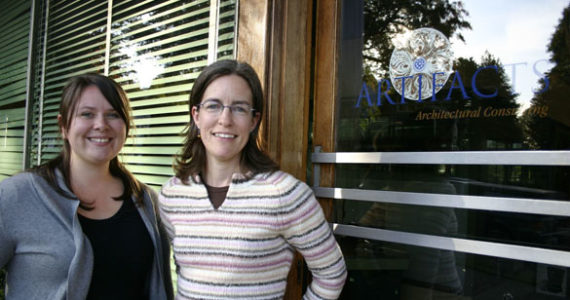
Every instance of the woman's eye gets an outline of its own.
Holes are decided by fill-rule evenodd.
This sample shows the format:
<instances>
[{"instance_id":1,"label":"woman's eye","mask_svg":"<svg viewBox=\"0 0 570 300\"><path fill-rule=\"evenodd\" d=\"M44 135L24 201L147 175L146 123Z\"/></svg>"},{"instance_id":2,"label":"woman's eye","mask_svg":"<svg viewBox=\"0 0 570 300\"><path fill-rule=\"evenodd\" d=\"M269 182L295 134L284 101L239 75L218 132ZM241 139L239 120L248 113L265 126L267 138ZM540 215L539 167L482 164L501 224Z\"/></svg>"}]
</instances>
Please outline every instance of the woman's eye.
<instances>
[{"instance_id":1,"label":"woman's eye","mask_svg":"<svg viewBox=\"0 0 570 300\"><path fill-rule=\"evenodd\" d=\"M248 112L248 108L246 106L238 105L234 105L233 108L234 112L242 114L246 114Z\"/></svg>"},{"instance_id":2,"label":"woman's eye","mask_svg":"<svg viewBox=\"0 0 570 300\"><path fill-rule=\"evenodd\" d=\"M208 110L219 110L221 105L216 103L208 103L210 104L206 104L205 107Z\"/></svg>"},{"instance_id":3,"label":"woman's eye","mask_svg":"<svg viewBox=\"0 0 570 300\"><path fill-rule=\"evenodd\" d=\"M115 118L120 118L120 115L118 113L114 112L110 113L108 113L107 116L108 118L117 119Z\"/></svg>"},{"instance_id":4,"label":"woman's eye","mask_svg":"<svg viewBox=\"0 0 570 300\"><path fill-rule=\"evenodd\" d=\"M94 114L90 112L84 112L80 113L80 116L85 118L89 118L93 117Z\"/></svg>"}]
</instances>

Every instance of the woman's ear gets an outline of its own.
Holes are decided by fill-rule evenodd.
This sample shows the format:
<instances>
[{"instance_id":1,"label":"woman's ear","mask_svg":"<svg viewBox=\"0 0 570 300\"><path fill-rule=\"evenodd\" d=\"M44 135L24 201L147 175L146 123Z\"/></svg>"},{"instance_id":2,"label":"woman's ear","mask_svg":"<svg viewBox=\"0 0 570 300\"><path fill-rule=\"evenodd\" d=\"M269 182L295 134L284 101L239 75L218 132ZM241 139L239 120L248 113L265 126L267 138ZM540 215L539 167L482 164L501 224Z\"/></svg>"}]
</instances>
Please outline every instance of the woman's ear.
<instances>
[{"instance_id":1,"label":"woman's ear","mask_svg":"<svg viewBox=\"0 0 570 300\"><path fill-rule=\"evenodd\" d=\"M57 117L58 126L59 128L63 139L66 139L66 130L64 126L63 118L62 118L61 114L58 114Z\"/></svg>"},{"instance_id":2,"label":"woman's ear","mask_svg":"<svg viewBox=\"0 0 570 300\"><path fill-rule=\"evenodd\" d=\"M260 114L259 112L255 112L253 117L252 119L252 123L250 131L251 133L254 130L260 121Z\"/></svg>"},{"instance_id":3,"label":"woman's ear","mask_svg":"<svg viewBox=\"0 0 570 300\"><path fill-rule=\"evenodd\" d=\"M193 106L191 110L191 116L194 123L199 130L200 125L200 121L199 110L196 106Z\"/></svg>"}]
</instances>

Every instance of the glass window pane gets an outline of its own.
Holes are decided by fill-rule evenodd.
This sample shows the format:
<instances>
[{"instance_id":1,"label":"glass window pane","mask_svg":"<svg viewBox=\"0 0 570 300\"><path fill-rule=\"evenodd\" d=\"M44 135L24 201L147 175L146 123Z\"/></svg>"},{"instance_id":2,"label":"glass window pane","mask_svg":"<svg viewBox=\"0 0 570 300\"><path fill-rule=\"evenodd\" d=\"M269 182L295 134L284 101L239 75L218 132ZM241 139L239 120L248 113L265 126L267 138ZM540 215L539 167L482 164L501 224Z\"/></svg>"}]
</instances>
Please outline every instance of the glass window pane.
<instances>
[{"instance_id":1,"label":"glass window pane","mask_svg":"<svg viewBox=\"0 0 570 300\"><path fill-rule=\"evenodd\" d=\"M422 2L360 1L344 1L342 9L341 56L339 64L339 123L337 135L337 151L411 151L560 150L570 148L570 107L565 100L568 83L562 79L565 73L566 48L561 44L569 16L561 19L567 3L563 1L549 1L549 5L525 3L500 4L496 1L440 1L427 5ZM532 11L539 11L549 18L524 18ZM527 39L524 34L532 27Z\"/></svg>"},{"instance_id":2,"label":"glass window pane","mask_svg":"<svg viewBox=\"0 0 570 300\"><path fill-rule=\"evenodd\" d=\"M441 151L441 157L457 151L477 151L481 153L516 151L539 153L570 149L570 106L566 100L570 85L567 79L569 55L567 30L570 23L570 8L567 1L532 2L476 1L344 1L341 6L340 51L338 67L339 96L337 100L336 152L408 152L420 158ZM335 188L342 188L340 199L335 200L333 223L353 225L362 232L370 228L513 245L570 252L570 206L570 169L563 160L557 166L533 165L527 161L509 165L489 153L487 162L472 164L428 164L392 163L335 165ZM567 268L513 260L447 251L338 236L347 259L350 279L343 295L345 299L547 299L568 296ZM562 209L554 214L524 210L529 207L560 205ZM371 199L350 199L348 189L373 191ZM549 282L548 274L557 278Z\"/></svg>"},{"instance_id":3,"label":"glass window pane","mask_svg":"<svg viewBox=\"0 0 570 300\"><path fill-rule=\"evenodd\" d=\"M135 136L128 139L120 157L139 179L157 188L173 173L171 167L174 155L179 151L183 138L180 134L189 120L188 96L194 81L208 60L209 30L211 9L209 0L189 1L145 1L119 0L113 1L109 12L109 1L102 0L84 1L50 1L47 18L38 23L38 37L45 37L45 41L41 39L38 49L42 49L45 42L45 53L37 54L39 68L36 73L36 100L34 104L32 163L37 164L53 158L59 151L61 144L56 120L63 86L71 76L89 72L102 73L106 72L124 88L130 98L136 128L131 131ZM233 57L237 5L235 0L220 1L218 27L218 59ZM27 59L27 44L21 45L12 42L18 30L5 37L13 46L5 53L12 56L22 48ZM22 88L21 83L6 90L6 101L14 101L17 88ZM21 68L26 70L26 60L6 65L6 70ZM24 28L21 32L27 42L29 30ZM110 51L110 57L106 62L106 52ZM106 30L109 22L111 27L110 33ZM4 99L0 98L0 108ZM109 33L110 43L106 40Z\"/></svg>"},{"instance_id":4,"label":"glass window pane","mask_svg":"<svg viewBox=\"0 0 570 300\"><path fill-rule=\"evenodd\" d=\"M5 30L0 37L0 67L1 71L0 82L0 181L22 170L24 166L24 140L26 94L27 86L28 57L31 1L2 1L0 6L4 8L0 12L0 27L5 28L11 28L11 30Z\"/></svg>"},{"instance_id":5,"label":"glass window pane","mask_svg":"<svg viewBox=\"0 0 570 300\"><path fill-rule=\"evenodd\" d=\"M411 205L377 202L358 201L351 199L335 200L336 209L332 221L334 223L355 225L370 228L375 228L456 238L463 238L525 246L529 246L566 251L570 251L570 242L568 226L568 217L478 210L471 210L446 207L439 207L424 205Z\"/></svg>"},{"instance_id":6,"label":"glass window pane","mask_svg":"<svg viewBox=\"0 0 570 300\"><path fill-rule=\"evenodd\" d=\"M458 252L397 244L349 237L338 237L349 270L348 277L340 299L383 299L392 300L443 299L474 299L565 299L568 291L568 268L488 256L465 254Z\"/></svg>"},{"instance_id":7,"label":"glass window pane","mask_svg":"<svg viewBox=\"0 0 570 300\"><path fill-rule=\"evenodd\" d=\"M189 108L188 103L189 93L195 79L208 62L209 22L211 10L209 0L193 1L146 1L133 6L133 1L114 1L111 40L110 76L120 83L130 97L136 127L133 131L134 137L128 139L122 153L122 159L135 176L146 183L157 188L173 174L172 166L173 158L179 151L184 139L180 134L189 121ZM224 10L223 15L224 28L233 33L235 22L235 1L223 1L220 8ZM233 57L233 48L227 48L226 56ZM233 45L233 35L226 38Z\"/></svg>"},{"instance_id":8,"label":"glass window pane","mask_svg":"<svg viewBox=\"0 0 570 300\"><path fill-rule=\"evenodd\" d=\"M38 69L46 71L42 74L39 70L36 78L36 100L34 104L34 136L32 154L32 165L42 163L56 156L59 152L61 141L59 137L59 131L56 120L63 87L67 81L72 76L90 72L95 73L104 73L107 6L107 0L92 0L90 1L49 1L47 20L42 20L38 26L40 34L45 36L45 53L39 55ZM45 61L42 60L45 54Z\"/></svg>"}]
</instances>

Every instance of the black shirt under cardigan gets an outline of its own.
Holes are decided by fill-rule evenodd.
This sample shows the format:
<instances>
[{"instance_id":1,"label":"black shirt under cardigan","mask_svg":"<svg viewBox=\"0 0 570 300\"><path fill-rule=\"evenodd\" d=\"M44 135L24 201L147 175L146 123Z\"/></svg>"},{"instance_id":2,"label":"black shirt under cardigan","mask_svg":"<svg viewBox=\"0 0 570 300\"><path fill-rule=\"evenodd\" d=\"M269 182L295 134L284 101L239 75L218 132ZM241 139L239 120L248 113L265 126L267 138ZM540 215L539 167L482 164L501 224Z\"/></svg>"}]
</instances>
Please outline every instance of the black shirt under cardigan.
<instances>
[{"instance_id":1,"label":"black shirt under cardigan","mask_svg":"<svg viewBox=\"0 0 570 300\"><path fill-rule=\"evenodd\" d=\"M94 253L94 269L87 299L148 299L148 289L146 285L152 266L154 255L154 250L151 238L140 215L137 210L133 201L128 200L123 202L118 212L110 218L100 220L92 219L79 215L79 218L83 231L89 239Z\"/></svg>"}]
</instances>

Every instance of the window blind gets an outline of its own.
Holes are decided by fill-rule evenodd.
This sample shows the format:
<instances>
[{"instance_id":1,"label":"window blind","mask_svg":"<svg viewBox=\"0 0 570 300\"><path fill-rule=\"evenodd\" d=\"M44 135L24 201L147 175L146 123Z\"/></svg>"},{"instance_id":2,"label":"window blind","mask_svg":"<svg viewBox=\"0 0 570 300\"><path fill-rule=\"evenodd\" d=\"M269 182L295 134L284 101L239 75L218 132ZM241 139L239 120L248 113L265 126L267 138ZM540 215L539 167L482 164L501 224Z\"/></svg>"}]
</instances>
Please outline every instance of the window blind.
<instances>
[{"instance_id":1,"label":"window blind","mask_svg":"<svg viewBox=\"0 0 570 300\"><path fill-rule=\"evenodd\" d=\"M32 124L32 164L36 165L55 157L61 149L61 141L57 124L57 116L63 87L70 77L89 72L104 74L106 72L124 88L131 101L135 126L119 157L138 178L156 189L173 175L172 164L175 156L180 150L184 139L180 134L189 121L188 99L194 80L207 64L209 43L215 38L215 59L234 58L237 0L218 0L217 5L211 6L212 0L163 0L159 1L107 0L51 0L41 11L42 17L34 29L42 37L39 42L38 66L34 73L34 93ZM0 81L0 123L1 151L11 151L0 159L0 176L6 177L18 170L17 165L21 165L23 152L26 67L30 5L13 0L3 2L5 8L1 13L5 28L15 28L0 38L1 52L3 71ZM210 13L217 14L216 24L210 24ZM216 29L216 37L210 36L209 31L213 25Z\"/></svg>"},{"instance_id":2,"label":"window blind","mask_svg":"<svg viewBox=\"0 0 570 300\"><path fill-rule=\"evenodd\" d=\"M42 103L41 109L35 117L41 124L34 140L34 147L40 156L40 162L44 162L54 157L60 152L61 142L59 138L59 130L57 124L57 116L63 88L68 79L72 76L89 72L104 73L105 55L105 46L107 18L107 1L102 0L82 1L67 1L49 1L45 55L45 60L44 64L45 72L42 82L43 90L43 97L37 101Z\"/></svg>"},{"instance_id":3,"label":"window blind","mask_svg":"<svg viewBox=\"0 0 570 300\"><path fill-rule=\"evenodd\" d=\"M237 5L236 0L223 0L220 2L219 15L218 41L217 48L218 46L217 57L219 59L230 59L234 58L236 38L236 28L237 30L236 21Z\"/></svg>"},{"instance_id":4,"label":"window blind","mask_svg":"<svg viewBox=\"0 0 570 300\"><path fill-rule=\"evenodd\" d=\"M135 5L130 1L114 1L111 44L110 75L124 88L130 99L136 126L122 151L121 159L138 179L155 188L159 188L173 173L172 165L176 154L180 151L184 138L180 134L190 120L188 103L189 93L196 78L200 72L207 64L209 34L210 0L197 1L140 1ZM234 17L228 18L229 15L235 15L235 1L224 1L224 5L220 5L220 9L225 9L224 29L233 33L224 38L223 57L233 57L233 43Z\"/></svg>"},{"instance_id":5,"label":"window blind","mask_svg":"<svg viewBox=\"0 0 570 300\"><path fill-rule=\"evenodd\" d=\"M23 168L23 150L24 122L25 108L16 108L12 109L0 109L0 176L0 180L8 177L22 170Z\"/></svg>"},{"instance_id":6,"label":"window blind","mask_svg":"<svg viewBox=\"0 0 570 300\"><path fill-rule=\"evenodd\" d=\"M27 64L29 39L31 2L25 2L14 0L0 2L2 9L0 13L0 28L10 28L10 30L4 30L0 38L0 71L0 115L0 181L22 170L23 166L25 115L27 71Z\"/></svg>"}]
</instances>

